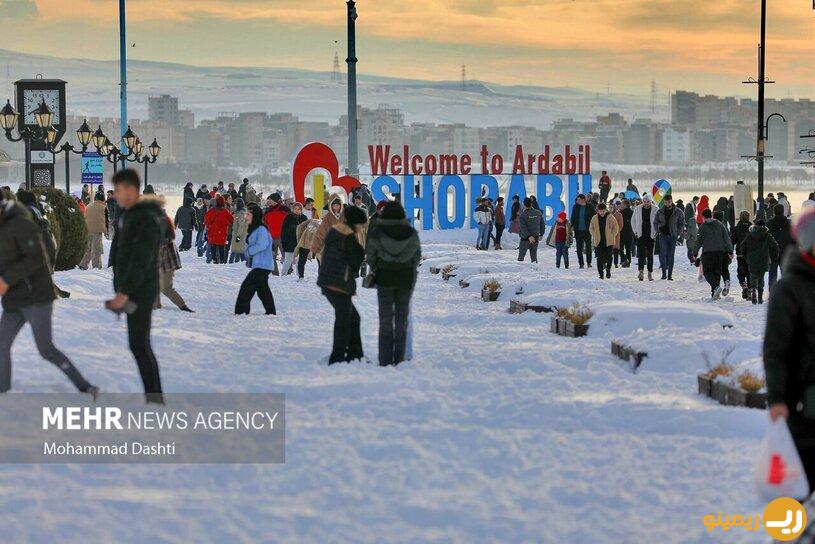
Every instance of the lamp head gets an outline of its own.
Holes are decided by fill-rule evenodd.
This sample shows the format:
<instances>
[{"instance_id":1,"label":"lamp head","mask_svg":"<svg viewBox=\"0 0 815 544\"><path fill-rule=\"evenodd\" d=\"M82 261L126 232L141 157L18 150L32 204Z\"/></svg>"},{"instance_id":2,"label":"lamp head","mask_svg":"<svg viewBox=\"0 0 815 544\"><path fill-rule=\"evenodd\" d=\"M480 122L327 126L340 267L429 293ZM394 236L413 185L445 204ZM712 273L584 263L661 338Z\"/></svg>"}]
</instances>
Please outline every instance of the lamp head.
<instances>
[{"instance_id":1,"label":"lamp head","mask_svg":"<svg viewBox=\"0 0 815 544\"><path fill-rule=\"evenodd\" d=\"M77 136L80 143L83 147L87 147L91 139L93 134L85 119L82 125L77 131Z\"/></svg>"},{"instance_id":2,"label":"lamp head","mask_svg":"<svg viewBox=\"0 0 815 544\"><path fill-rule=\"evenodd\" d=\"M52 125L54 117L54 113L49 109L44 100L40 104L35 112L35 118L38 125L41 129L47 129Z\"/></svg>"},{"instance_id":3,"label":"lamp head","mask_svg":"<svg viewBox=\"0 0 815 544\"><path fill-rule=\"evenodd\" d=\"M7 104L0 111L0 126L6 131L10 131L16 126L18 117L19 115L10 104L10 101L7 100Z\"/></svg>"},{"instance_id":4,"label":"lamp head","mask_svg":"<svg viewBox=\"0 0 815 544\"><path fill-rule=\"evenodd\" d=\"M154 137L154 140L150 145L148 148L150 155L153 159L157 159L160 153L161 149L161 148L157 142L157 141Z\"/></svg>"}]
</instances>

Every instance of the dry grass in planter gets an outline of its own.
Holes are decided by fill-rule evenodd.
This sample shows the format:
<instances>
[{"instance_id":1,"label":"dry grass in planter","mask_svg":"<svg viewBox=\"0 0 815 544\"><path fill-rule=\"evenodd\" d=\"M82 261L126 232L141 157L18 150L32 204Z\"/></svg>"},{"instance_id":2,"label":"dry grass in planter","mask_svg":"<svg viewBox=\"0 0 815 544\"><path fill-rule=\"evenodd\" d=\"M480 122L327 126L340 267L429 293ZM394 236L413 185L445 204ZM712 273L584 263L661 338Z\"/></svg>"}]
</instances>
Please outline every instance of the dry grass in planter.
<instances>
[{"instance_id":1,"label":"dry grass in planter","mask_svg":"<svg viewBox=\"0 0 815 544\"><path fill-rule=\"evenodd\" d=\"M750 371L745 371L737 377L738 384L746 393L756 393L764 387L765 383L765 379Z\"/></svg>"},{"instance_id":2,"label":"dry grass in planter","mask_svg":"<svg viewBox=\"0 0 815 544\"><path fill-rule=\"evenodd\" d=\"M552 324L552 331L562 336L575 337L586 336L589 327L588 322L593 317L594 313L589 307L575 303L571 307L565 308L558 308Z\"/></svg>"},{"instance_id":3,"label":"dry grass in planter","mask_svg":"<svg viewBox=\"0 0 815 544\"><path fill-rule=\"evenodd\" d=\"M500 295L502 285L498 281L493 278L485 281L482 287L482 298L485 302L489 302L496 301Z\"/></svg>"}]
</instances>

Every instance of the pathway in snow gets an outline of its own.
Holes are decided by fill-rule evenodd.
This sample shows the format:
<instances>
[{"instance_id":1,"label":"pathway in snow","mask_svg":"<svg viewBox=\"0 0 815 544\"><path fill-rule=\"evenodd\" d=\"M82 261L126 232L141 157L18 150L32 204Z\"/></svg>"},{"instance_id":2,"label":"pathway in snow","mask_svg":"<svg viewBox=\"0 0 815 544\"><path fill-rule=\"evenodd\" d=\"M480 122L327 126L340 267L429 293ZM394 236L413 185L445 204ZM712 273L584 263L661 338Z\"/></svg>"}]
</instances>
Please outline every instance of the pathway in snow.
<instances>
[{"instance_id":1,"label":"pathway in snow","mask_svg":"<svg viewBox=\"0 0 815 544\"><path fill-rule=\"evenodd\" d=\"M713 512L752 513L762 509L750 483L755 453L767 421L762 411L722 407L696 396L696 372L704 367L700 352L717 353L735 345L735 362L759 356L765 308L732 301L717 304L735 315L736 327L723 332L719 325L683 329L652 322L637 323L650 353L639 373L633 376L609 351L610 336L569 339L551 335L545 314L508 315L509 292L497 303L482 303L476 286L466 290L422 270L414 301L415 360L388 370L365 364L324 366L319 361L329 353L333 313L313 282L316 269L310 266L306 282L272 278L279 316L232 316L235 295L247 269L242 265L210 266L186 252L176 286L197 313L188 316L167 305L154 315L154 340L166 390L175 392L252 391L284 392L287 397L287 464L262 466L5 466L0 469L0 504L7 541L60 541L199 542L525 541L583 543L712 542L700 520ZM57 274L58 284L74 295L57 303L56 341L103 391L139 391L137 372L126 346L125 325L100 308L110 291L110 271L74 271ZM537 285L568 285L587 304L618 300L668 307L680 302L710 310L707 292L678 247L676 282L637 282L635 269L613 269L613 280L601 282L593 270L555 270L552 251L544 250L540 265L525 273ZM28 333L14 346L14 391L71 391L60 374L36 355ZM376 360L377 309L374 291L361 289L357 299L367 357ZM423 233L425 253L444 252L475 233ZM496 274L513 264L515 251L484 254ZM748 542L747 534L732 533L727 542ZM458 247L466 256L477 253L466 245Z\"/></svg>"}]
</instances>

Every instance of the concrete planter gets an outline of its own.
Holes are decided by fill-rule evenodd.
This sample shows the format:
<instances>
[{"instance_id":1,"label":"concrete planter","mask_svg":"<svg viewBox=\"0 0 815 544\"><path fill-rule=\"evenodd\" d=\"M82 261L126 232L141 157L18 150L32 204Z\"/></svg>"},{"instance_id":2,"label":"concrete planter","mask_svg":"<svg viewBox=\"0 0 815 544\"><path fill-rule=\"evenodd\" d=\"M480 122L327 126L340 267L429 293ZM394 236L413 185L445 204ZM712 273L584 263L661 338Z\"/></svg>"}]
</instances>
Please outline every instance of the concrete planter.
<instances>
[{"instance_id":1,"label":"concrete planter","mask_svg":"<svg viewBox=\"0 0 815 544\"><path fill-rule=\"evenodd\" d=\"M482 289L481 295L484 302L492 302L497 301L500 295L501 291L491 291Z\"/></svg>"},{"instance_id":2,"label":"concrete planter","mask_svg":"<svg viewBox=\"0 0 815 544\"><path fill-rule=\"evenodd\" d=\"M705 374L699 374L697 378L699 394L707 396L723 405L730 406L738 406L759 409L766 409L767 405L767 397L766 393L753 393L747 392L738 387L722 382L713 380Z\"/></svg>"},{"instance_id":3,"label":"concrete planter","mask_svg":"<svg viewBox=\"0 0 815 544\"><path fill-rule=\"evenodd\" d=\"M577 325L567 320L552 316L550 319L550 331L561 336L570 337L579 337L586 336L586 335L590 326L585 324L581 325Z\"/></svg>"},{"instance_id":4,"label":"concrete planter","mask_svg":"<svg viewBox=\"0 0 815 544\"><path fill-rule=\"evenodd\" d=\"M441 268L439 267L435 267L431 266L428 271L432 274L438 274L441 272Z\"/></svg>"},{"instance_id":5,"label":"concrete planter","mask_svg":"<svg viewBox=\"0 0 815 544\"><path fill-rule=\"evenodd\" d=\"M629 362L632 372L636 373L636 372L648 354L645 352L641 352L612 340L611 345L611 352L619 358L625 361Z\"/></svg>"}]
</instances>

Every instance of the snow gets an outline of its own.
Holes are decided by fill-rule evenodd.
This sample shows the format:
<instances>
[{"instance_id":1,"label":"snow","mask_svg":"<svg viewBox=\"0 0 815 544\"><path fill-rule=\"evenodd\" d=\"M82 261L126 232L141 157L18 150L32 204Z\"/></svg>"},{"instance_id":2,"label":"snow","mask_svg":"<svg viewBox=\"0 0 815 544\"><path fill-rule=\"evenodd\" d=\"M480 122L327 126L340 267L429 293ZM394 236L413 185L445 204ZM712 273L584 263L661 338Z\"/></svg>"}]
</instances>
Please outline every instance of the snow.
<instances>
[{"instance_id":1,"label":"snow","mask_svg":"<svg viewBox=\"0 0 815 544\"><path fill-rule=\"evenodd\" d=\"M476 252L474 231L422 232L426 256L414 297L415 359L392 369L363 364L325 366L320 362L330 351L333 312L314 284L316 267L309 263L306 282L271 278L279 316L232 316L235 295L247 269L242 265L208 265L191 253L182 253L183 268L176 274L176 287L197 314L184 314L169 305L154 313L153 339L167 392L281 392L287 395L286 463L282 465L145 465L1 466L0 508L4 513L4 539L11 542L86 541L151 542L452 542L687 543L720 541L721 533L707 534L701 517L716 512L751 514L764 510L751 482L755 456L768 419L763 411L721 406L696 395L696 374L705 368L702 352L714 360L733 346L730 362L754 364L760 352L766 308L738 300L713 303L679 247L674 282L637 282L636 269L613 269L613 279L601 282L594 270L578 270L573 250L570 270L554 269L554 251L541 246L539 265L517 263L515 250ZM110 270L58 272L56 282L74 295L55 304L55 339L89 379L111 393L140 391L137 369L127 349L125 325L101 307L112 286ZM503 294L498 302L483 303L476 289L465 290L428 272L428 261L453 256L465 264L483 262L491 274L523 277L528 295ZM597 309L588 338L565 338L549 333L549 314L508 314L510 297L531 301L578 300ZM14 345L14 391L70 391L70 385L54 367L38 358L27 329ZM367 358L377 360L377 310L375 292L362 288L357 298ZM612 335L644 344L649 354L636 375L609 352ZM726 542L756 542L745 533L731 531Z\"/></svg>"}]
</instances>

